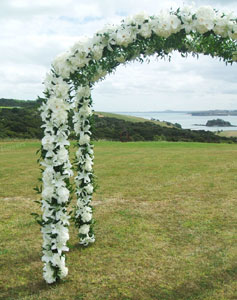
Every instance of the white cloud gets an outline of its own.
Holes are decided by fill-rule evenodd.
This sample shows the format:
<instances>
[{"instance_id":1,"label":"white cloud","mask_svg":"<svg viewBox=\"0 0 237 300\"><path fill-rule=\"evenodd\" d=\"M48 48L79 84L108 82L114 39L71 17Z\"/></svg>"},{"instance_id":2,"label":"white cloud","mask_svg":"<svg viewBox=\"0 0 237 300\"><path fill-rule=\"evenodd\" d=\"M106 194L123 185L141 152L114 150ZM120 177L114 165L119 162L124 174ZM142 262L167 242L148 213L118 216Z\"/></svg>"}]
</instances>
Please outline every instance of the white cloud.
<instances>
[{"instance_id":1,"label":"white cloud","mask_svg":"<svg viewBox=\"0 0 237 300\"><path fill-rule=\"evenodd\" d=\"M91 35L107 23L117 23L125 16L144 10L151 14L157 13L160 9L175 8L182 5L184 1L130 0L102 0L98 1L92 0L43 0L39 1L25 0L1 0L0 7L0 38L1 42L0 53L0 69L2 76L0 87L0 97L23 99L34 99L42 93L43 87L41 83L55 56L68 48L82 35ZM203 109L217 106L221 108L237 108L236 85L237 69L235 65L226 67L223 63L203 56L199 61L193 58L183 59L175 54L171 63L152 60L150 64L142 64L135 63L125 67L120 66L115 75L107 77L105 81L97 84L93 92L95 105L95 109L111 111L177 109ZM237 1L199 0L197 5L212 5L217 8L237 11Z\"/></svg>"}]
</instances>

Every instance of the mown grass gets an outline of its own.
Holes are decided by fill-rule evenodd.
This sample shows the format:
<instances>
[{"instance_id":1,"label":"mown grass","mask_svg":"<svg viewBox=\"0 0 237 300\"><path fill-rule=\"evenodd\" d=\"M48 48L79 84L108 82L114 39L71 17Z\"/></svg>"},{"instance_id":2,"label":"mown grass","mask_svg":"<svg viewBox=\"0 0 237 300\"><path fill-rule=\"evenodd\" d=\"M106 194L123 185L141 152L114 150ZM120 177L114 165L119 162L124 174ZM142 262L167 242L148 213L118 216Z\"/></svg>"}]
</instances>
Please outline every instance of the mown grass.
<instances>
[{"instance_id":1,"label":"mown grass","mask_svg":"<svg viewBox=\"0 0 237 300\"><path fill-rule=\"evenodd\" d=\"M43 299L105 300L109 299L124 300L147 300L151 299L166 300L216 300L237 299L237 269L236 256L237 252L236 229L236 187L237 145L217 144L149 142L126 143L110 142L95 142L95 170L100 186L94 197L97 242L88 248L78 246L75 229L71 225L70 251L67 256L69 275L66 280L56 285L49 286L42 280L41 245L41 236L39 228L30 215L31 211L39 211L38 206L32 201L37 198L32 189L39 174L35 153L39 146L38 141L0 142L0 183L1 187L0 226L1 237L0 242L0 299Z\"/></svg>"}]
</instances>

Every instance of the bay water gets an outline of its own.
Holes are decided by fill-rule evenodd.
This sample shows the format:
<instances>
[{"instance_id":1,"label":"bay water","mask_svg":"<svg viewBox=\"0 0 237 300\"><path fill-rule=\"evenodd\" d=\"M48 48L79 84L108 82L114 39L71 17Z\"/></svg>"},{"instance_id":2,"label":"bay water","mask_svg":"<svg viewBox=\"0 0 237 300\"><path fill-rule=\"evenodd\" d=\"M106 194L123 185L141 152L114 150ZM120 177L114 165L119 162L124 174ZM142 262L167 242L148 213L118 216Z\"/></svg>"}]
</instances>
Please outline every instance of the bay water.
<instances>
[{"instance_id":1,"label":"bay water","mask_svg":"<svg viewBox=\"0 0 237 300\"><path fill-rule=\"evenodd\" d=\"M149 120L154 119L161 121L164 121L174 123L179 123L182 127L184 129L198 130L213 131L219 131L224 130L222 131L231 130L237 130L237 116L193 116L189 113L183 112L117 112L115 113L126 115L140 117L144 118ZM204 125L206 124L208 120L212 120L214 119L221 119L225 121L229 121L232 125L236 125L233 127L212 127L200 126L201 124ZM199 125L194 125L197 124Z\"/></svg>"}]
</instances>

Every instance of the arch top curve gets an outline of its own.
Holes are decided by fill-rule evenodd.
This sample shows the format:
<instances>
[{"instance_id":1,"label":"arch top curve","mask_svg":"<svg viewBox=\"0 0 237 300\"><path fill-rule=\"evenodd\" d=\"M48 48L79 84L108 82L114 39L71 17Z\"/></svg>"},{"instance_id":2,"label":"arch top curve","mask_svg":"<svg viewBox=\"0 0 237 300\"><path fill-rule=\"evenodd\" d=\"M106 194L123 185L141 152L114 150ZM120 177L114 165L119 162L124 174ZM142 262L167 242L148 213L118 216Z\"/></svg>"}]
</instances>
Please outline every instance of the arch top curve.
<instances>
[{"instance_id":1,"label":"arch top curve","mask_svg":"<svg viewBox=\"0 0 237 300\"><path fill-rule=\"evenodd\" d=\"M162 12L157 15L149 16L145 13L141 13L123 20L120 25L107 25L103 29L98 31L90 38L83 37L66 52L58 56L52 63L52 73L48 75L45 81L46 87L46 93L50 96L52 88L52 78L59 77L63 78L66 82L70 81L76 86L89 84L90 86L118 66L131 60L142 59L150 55L157 55L160 59L171 55L172 50L177 50L183 55L187 55L191 53L193 55L204 54L219 58L227 63L232 63L237 61L237 18L232 14L225 14L216 10L209 6L205 6L197 8L186 6L175 11L171 11Z\"/></svg>"}]
</instances>

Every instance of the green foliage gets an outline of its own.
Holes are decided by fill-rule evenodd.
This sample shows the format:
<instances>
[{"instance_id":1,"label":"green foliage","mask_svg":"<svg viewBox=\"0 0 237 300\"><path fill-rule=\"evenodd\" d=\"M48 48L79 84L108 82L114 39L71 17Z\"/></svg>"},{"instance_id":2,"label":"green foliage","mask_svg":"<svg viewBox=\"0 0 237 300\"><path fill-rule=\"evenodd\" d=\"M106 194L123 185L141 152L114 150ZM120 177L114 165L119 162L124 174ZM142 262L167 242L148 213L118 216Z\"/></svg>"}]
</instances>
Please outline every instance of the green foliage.
<instances>
[{"instance_id":1,"label":"green foliage","mask_svg":"<svg viewBox=\"0 0 237 300\"><path fill-rule=\"evenodd\" d=\"M179 124L173 124L173 128L161 126L150 121L140 122L137 120L129 119L125 120L115 114L103 114L103 117L99 117L99 115L95 114L91 117L92 129L92 139L96 140L127 141L178 141L211 142L217 143L224 142L233 143L237 142L237 138L232 137L230 138L218 136L211 132L202 130L197 131L185 130L181 129ZM43 136L43 131L41 128L42 123L38 109L40 99L34 103L34 106L18 108L14 107L11 109L3 108L0 112L0 138L22 138L27 139L32 138L41 139ZM69 113L69 124L72 128L72 112ZM70 137L73 139L77 139L73 131Z\"/></svg>"},{"instance_id":2,"label":"green foliage","mask_svg":"<svg viewBox=\"0 0 237 300\"><path fill-rule=\"evenodd\" d=\"M131 122L120 119L105 117L101 118L94 114L93 119L94 119L93 123L92 138L96 140L103 140L101 139L116 141L156 141L164 140L168 141L203 142L210 142L214 143L227 142L231 143L233 142L237 142L237 138L227 138L218 136L212 132L208 131L200 130L194 131L187 129L186 130L174 127L173 128L165 127L155 124L149 121L145 122ZM123 137L126 135L126 140Z\"/></svg>"},{"instance_id":3,"label":"green foliage","mask_svg":"<svg viewBox=\"0 0 237 300\"><path fill-rule=\"evenodd\" d=\"M35 103L40 104L39 101L39 99L36 101L29 100L25 101L27 100L22 100L10 99L0 98L0 107L33 107L37 104Z\"/></svg>"}]
</instances>

